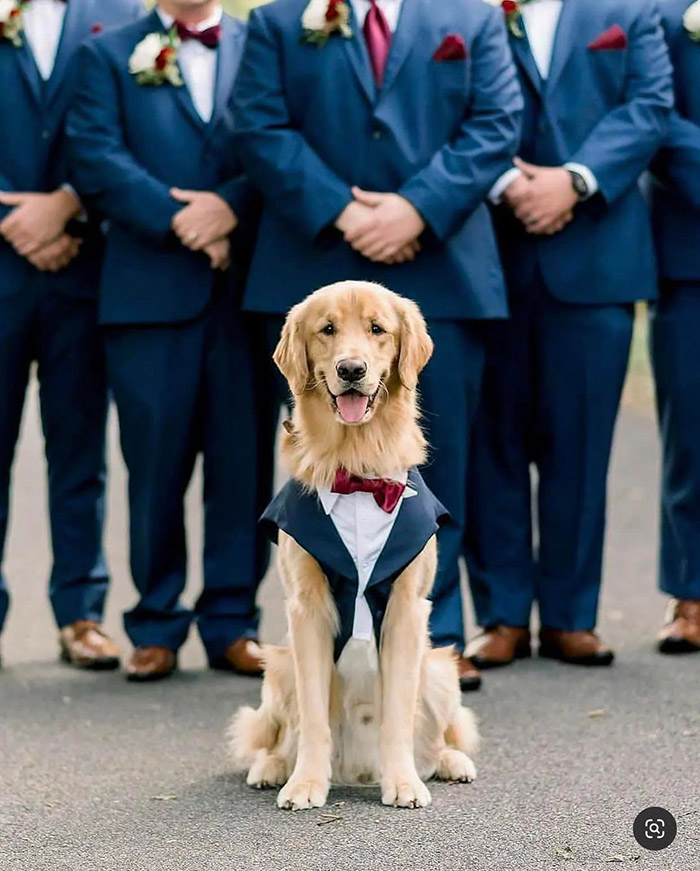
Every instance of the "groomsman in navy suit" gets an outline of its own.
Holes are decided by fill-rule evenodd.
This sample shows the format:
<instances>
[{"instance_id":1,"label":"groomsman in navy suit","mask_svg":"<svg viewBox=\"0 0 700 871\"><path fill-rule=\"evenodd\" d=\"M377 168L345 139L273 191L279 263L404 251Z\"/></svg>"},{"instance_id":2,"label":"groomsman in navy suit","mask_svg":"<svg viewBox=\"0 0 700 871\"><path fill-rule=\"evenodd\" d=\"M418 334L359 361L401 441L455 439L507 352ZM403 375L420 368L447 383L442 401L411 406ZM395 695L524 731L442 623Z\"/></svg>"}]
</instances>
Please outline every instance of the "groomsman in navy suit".
<instances>
[{"instance_id":1,"label":"groomsman in navy suit","mask_svg":"<svg viewBox=\"0 0 700 871\"><path fill-rule=\"evenodd\" d=\"M87 217L72 187L65 146L65 115L75 88L76 53L82 41L103 29L133 20L144 13L140 0L115 0L107 5L96 0L33 0L32 4L8 3L0 12L0 116L3 120L0 138L0 562L7 532L11 470L31 365L38 362L41 410L48 470L50 519L54 561L50 581L50 600L58 624L62 657L75 666L91 668L116 668L119 651L100 627L109 578L102 551L106 394L103 359L97 332L96 302L102 247L98 224ZM9 595L0 571L0 632L8 609Z\"/></svg>"},{"instance_id":2,"label":"groomsman in navy suit","mask_svg":"<svg viewBox=\"0 0 700 871\"><path fill-rule=\"evenodd\" d=\"M478 621L485 631L466 651L482 667L501 665L531 654L529 625L533 603L538 602L541 627L539 655L577 664L609 665L615 656L595 633L603 551L607 473L613 432L627 366L636 300L653 298L657 290L651 227L637 181L663 140L673 99L670 66L655 0L530 0L508 8L507 20L525 99L525 118L518 162L492 190L500 247L508 281L512 320L494 327L488 352L482 404L475 431L466 554ZM537 469L537 545L533 544L531 465Z\"/></svg>"},{"instance_id":3,"label":"groomsman in navy suit","mask_svg":"<svg viewBox=\"0 0 700 871\"><path fill-rule=\"evenodd\" d=\"M129 474L131 571L141 598L125 616L125 628L136 649L126 672L129 679L143 682L169 676L176 666L176 656L195 617L211 666L252 675L260 673L255 596L260 568L256 552L256 442L251 371L246 332L240 313L240 294L252 243L257 198L233 156L229 99L245 39L244 25L222 14L220 3L209 0L165 0L145 19L86 43L79 58L80 79L68 126L76 186L85 199L101 211L109 223L100 299L100 321L104 328L108 373L119 415L122 447ZM204 588L192 612L179 601L186 582L187 556L183 501L198 453L203 454L205 531L203 560Z\"/></svg>"},{"instance_id":4,"label":"groomsman in navy suit","mask_svg":"<svg viewBox=\"0 0 700 871\"><path fill-rule=\"evenodd\" d=\"M676 112L672 115L669 134L653 167L656 183L653 188L653 218L659 261L661 294L651 316L651 346L657 390L657 399L663 446L663 473L661 519L660 589L673 597L666 623L659 636L659 648L663 653L700 652L700 405L700 203L700 2L688 7L688 0L664 0L662 7L663 22L675 72Z\"/></svg>"},{"instance_id":5,"label":"groomsman in navy suit","mask_svg":"<svg viewBox=\"0 0 700 871\"><path fill-rule=\"evenodd\" d=\"M501 14L479 0L446 0L433 4L423 0L280 0L252 12L246 49L235 93L236 141L250 177L265 194L265 206L245 298L247 308L268 316L269 353L279 335L282 314L316 287L342 279L374 279L417 301L428 319L437 350L421 379L423 414L433 454L424 476L453 517L453 526L442 531L431 629L435 644L465 647L458 561L461 555L466 503L465 485L470 432L482 375L483 341L479 321L506 316L505 288L485 196L515 155L522 103ZM480 679L472 666L460 657L463 687L476 688Z\"/></svg>"}]
</instances>

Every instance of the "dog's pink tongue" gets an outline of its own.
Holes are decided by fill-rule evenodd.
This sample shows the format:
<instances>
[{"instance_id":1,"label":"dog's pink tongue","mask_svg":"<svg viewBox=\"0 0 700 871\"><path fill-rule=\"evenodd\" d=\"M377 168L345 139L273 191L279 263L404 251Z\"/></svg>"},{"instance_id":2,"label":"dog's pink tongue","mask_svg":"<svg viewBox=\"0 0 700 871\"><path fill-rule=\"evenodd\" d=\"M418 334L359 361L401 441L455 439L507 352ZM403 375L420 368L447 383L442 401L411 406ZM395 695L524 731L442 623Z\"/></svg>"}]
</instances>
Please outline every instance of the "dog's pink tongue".
<instances>
[{"instance_id":1,"label":"dog's pink tongue","mask_svg":"<svg viewBox=\"0 0 700 871\"><path fill-rule=\"evenodd\" d=\"M366 413L369 401L369 397L358 393L349 393L337 396L336 401L338 409L344 421L349 423L353 423L361 421Z\"/></svg>"}]
</instances>

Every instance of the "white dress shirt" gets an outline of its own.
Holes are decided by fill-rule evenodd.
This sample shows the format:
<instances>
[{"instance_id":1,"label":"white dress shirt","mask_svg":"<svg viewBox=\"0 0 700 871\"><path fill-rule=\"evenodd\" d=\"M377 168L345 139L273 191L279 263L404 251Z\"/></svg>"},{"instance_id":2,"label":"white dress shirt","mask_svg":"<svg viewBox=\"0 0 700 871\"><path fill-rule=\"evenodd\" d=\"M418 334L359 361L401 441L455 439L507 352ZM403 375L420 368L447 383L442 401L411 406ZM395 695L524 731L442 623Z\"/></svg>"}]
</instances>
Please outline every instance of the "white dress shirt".
<instances>
[{"instance_id":1,"label":"white dress shirt","mask_svg":"<svg viewBox=\"0 0 700 871\"><path fill-rule=\"evenodd\" d=\"M533 59L543 82L548 79L559 20L564 0L531 0L521 6L521 13ZM518 168L512 168L500 177L489 193L489 198L493 203L498 203L507 187L522 174ZM591 170L587 167L576 163L568 162L563 166L580 174L584 178L591 197L598 189L598 182Z\"/></svg>"},{"instance_id":2,"label":"white dress shirt","mask_svg":"<svg viewBox=\"0 0 700 871\"><path fill-rule=\"evenodd\" d=\"M372 493L360 492L349 494L332 493L330 488L319 488L318 495L325 512L331 519L346 548L352 557L358 574L358 591L355 607L352 638L370 641L374 632L372 616L364 594L378 559L386 544L404 500L418 494L408 485L404 491L397 505L390 514L379 508ZM408 475L405 471L401 473L392 473L388 478L406 484Z\"/></svg>"},{"instance_id":3,"label":"white dress shirt","mask_svg":"<svg viewBox=\"0 0 700 871\"><path fill-rule=\"evenodd\" d=\"M396 30L398 23L402 2L402 0L378 0L377 4L383 13L386 19L392 33ZM369 0L351 0L354 15L359 25L360 29L364 26L365 19L372 4Z\"/></svg>"},{"instance_id":4,"label":"white dress shirt","mask_svg":"<svg viewBox=\"0 0 700 871\"><path fill-rule=\"evenodd\" d=\"M182 42L178 49L177 62L197 112L206 124L211 120L214 105L218 51L205 46L197 40L190 39ZM220 24L222 19L222 8L218 7L212 16L196 25L192 25L189 29L202 31ZM159 8L158 13L165 28L169 30L174 24L174 18Z\"/></svg>"},{"instance_id":5,"label":"white dress shirt","mask_svg":"<svg viewBox=\"0 0 700 871\"><path fill-rule=\"evenodd\" d=\"M59 0L33 0L24 9L22 13L22 20L25 35L41 77L45 81L49 79L54 67L63 28L63 24L66 12L66 3Z\"/></svg>"}]
</instances>

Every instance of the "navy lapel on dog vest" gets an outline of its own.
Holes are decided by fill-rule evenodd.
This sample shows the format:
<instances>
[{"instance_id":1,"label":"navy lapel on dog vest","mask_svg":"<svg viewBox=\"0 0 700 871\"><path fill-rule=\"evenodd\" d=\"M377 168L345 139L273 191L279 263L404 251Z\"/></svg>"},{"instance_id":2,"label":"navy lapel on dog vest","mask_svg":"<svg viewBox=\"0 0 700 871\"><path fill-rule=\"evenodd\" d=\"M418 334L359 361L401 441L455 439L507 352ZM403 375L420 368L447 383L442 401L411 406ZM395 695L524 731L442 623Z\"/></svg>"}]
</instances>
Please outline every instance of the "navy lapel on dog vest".
<instances>
[{"instance_id":1,"label":"navy lapel on dog vest","mask_svg":"<svg viewBox=\"0 0 700 871\"><path fill-rule=\"evenodd\" d=\"M358 572L353 558L347 549L330 516L326 514L316 493L307 491L297 482L292 480L283 487L263 514L261 524L272 541L276 542L280 529L290 536L318 562L327 578L340 617L340 626L334 653L336 662L353 631L354 612L359 586ZM394 581L418 555L441 526L450 519L447 511L427 487L416 468L409 470L407 486L417 494L403 500L395 510L399 512L368 582L365 595L372 617L375 636L379 647L382 623Z\"/></svg>"}]
</instances>

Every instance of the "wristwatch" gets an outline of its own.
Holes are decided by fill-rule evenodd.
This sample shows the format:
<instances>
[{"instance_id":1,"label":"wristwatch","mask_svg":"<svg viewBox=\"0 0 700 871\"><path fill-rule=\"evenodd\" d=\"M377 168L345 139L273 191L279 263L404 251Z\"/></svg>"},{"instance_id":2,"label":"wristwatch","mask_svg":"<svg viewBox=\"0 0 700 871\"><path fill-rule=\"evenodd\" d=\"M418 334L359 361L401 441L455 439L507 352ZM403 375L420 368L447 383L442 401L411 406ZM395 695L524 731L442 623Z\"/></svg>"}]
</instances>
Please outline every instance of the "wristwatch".
<instances>
[{"instance_id":1,"label":"wristwatch","mask_svg":"<svg viewBox=\"0 0 700 871\"><path fill-rule=\"evenodd\" d=\"M573 188L581 200L587 199L589 195L589 188L587 183L583 176L578 172L568 168L569 175L570 173Z\"/></svg>"}]
</instances>

